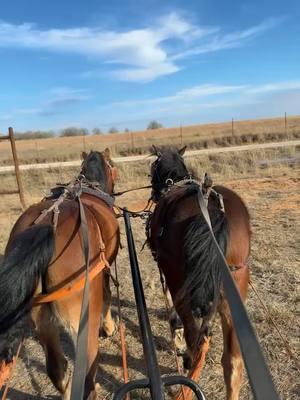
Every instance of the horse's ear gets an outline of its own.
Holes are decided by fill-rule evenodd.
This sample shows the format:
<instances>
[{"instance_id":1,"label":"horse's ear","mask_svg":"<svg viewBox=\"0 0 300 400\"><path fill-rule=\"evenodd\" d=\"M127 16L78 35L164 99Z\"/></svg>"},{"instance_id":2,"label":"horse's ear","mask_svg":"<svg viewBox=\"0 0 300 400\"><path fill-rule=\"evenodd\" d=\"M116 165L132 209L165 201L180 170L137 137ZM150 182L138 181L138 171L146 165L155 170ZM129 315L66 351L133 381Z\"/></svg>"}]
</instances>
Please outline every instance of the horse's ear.
<instances>
[{"instance_id":1,"label":"horse's ear","mask_svg":"<svg viewBox=\"0 0 300 400\"><path fill-rule=\"evenodd\" d=\"M154 145L152 143L152 155L154 155L159 156L161 153L159 149L160 148L158 148Z\"/></svg>"},{"instance_id":2,"label":"horse's ear","mask_svg":"<svg viewBox=\"0 0 300 400\"><path fill-rule=\"evenodd\" d=\"M110 150L109 148L105 148L104 152L103 153L103 154L106 159L106 160L110 160L111 156Z\"/></svg>"},{"instance_id":3,"label":"horse's ear","mask_svg":"<svg viewBox=\"0 0 300 400\"><path fill-rule=\"evenodd\" d=\"M82 161L83 159L84 161L87 157L87 154L84 150L81 154Z\"/></svg>"},{"instance_id":4,"label":"horse's ear","mask_svg":"<svg viewBox=\"0 0 300 400\"><path fill-rule=\"evenodd\" d=\"M178 150L178 153L182 156L183 156L186 150L187 146L184 146L182 149Z\"/></svg>"}]
</instances>

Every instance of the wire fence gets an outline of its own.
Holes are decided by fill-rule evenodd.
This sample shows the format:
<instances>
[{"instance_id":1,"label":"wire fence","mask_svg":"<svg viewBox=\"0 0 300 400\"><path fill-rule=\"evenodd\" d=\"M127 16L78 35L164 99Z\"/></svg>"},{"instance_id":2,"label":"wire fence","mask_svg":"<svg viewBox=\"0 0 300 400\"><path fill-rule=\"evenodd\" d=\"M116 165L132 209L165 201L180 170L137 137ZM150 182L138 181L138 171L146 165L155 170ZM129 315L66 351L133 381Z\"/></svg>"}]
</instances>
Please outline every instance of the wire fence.
<instances>
[{"instance_id":1,"label":"wire fence","mask_svg":"<svg viewBox=\"0 0 300 400\"><path fill-rule=\"evenodd\" d=\"M51 138L43 139L19 140L17 144L20 163L50 162L55 161L66 161L78 159L81 151L87 151L91 149L102 150L106 147L110 148L112 156L120 156L144 154L148 152L152 144L159 146L164 145L187 146L191 149L195 149L246 144L255 143L296 139L300 137L300 116L296 117L289 116L285 113L283 117L270 119L241 121L232 118L229 122L186 126L180 125L173 128L164 128L140 131L133 131L105 134L61 137L56 136ZM11 164L11 159L8 144L0 143L0 164L4 165Z\"/></svg>"}]
</instances>

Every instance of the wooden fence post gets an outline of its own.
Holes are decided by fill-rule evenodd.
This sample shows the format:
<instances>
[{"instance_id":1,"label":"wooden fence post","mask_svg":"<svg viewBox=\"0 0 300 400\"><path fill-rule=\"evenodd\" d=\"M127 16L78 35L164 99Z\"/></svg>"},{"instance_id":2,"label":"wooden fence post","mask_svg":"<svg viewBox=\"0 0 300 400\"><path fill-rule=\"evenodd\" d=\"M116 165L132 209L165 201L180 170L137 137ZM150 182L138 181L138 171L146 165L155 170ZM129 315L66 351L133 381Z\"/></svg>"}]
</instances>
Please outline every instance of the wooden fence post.
<instances>
[{"instance_id":1,"label":"wooden fence post","mask_svg":"<svg viewBox=\"0 0 300 400\"><path fill-rule=\"evenodd\" d=\"M24 210L26 207L24 193L20 174L18 157L17 156L15 141L14 136L13 129L14 128L10 127L8 128L9 138L10 142L12 151L15 169L15 172L18 189L19 196L22 207Z\"/></svg>"},{"instance_id":2,"label":"wooden fence post","mask_svg":"<svg viewBox=\"0 0 300 400\"><path fill-rule=\"evenodd\" d=\"M131 146L133 152L134 149L134 141L133 132L130 133L131 141Z\"/></svg>"},{"instance_id":3,"label":"wooden fence post","mask_svg":"<svg viewBox=\"0 0 300 400\"><path fill-rule=\"evenodd\" d=\"M285 111L285 135L287 135L287 114Z\"/></svg>"}]
</instances>

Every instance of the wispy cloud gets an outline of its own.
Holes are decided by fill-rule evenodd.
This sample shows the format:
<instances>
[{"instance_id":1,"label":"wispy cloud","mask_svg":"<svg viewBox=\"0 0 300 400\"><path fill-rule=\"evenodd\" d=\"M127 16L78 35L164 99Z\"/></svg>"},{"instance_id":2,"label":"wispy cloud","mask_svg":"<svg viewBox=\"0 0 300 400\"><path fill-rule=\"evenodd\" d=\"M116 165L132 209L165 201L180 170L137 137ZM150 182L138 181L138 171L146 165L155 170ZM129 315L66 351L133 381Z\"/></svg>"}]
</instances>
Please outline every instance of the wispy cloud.
<instances>
[{"instance_id":1,"label":"wispy cloud","mask_svg":"<svg viewBox=\"0 0 300 400\"><path fill-rule=\"evenodd\" d=\"M208 40L203 43L199 46L192 47L184 51L179 53L172 56L172 60L177 60L192 56L234 48L239 47L245 45L248 41L269 30L279 25L284 21L284 17L276 18L270 18L263 21L257 25L242 30L229 33L224 33L218 32L215 34L210 36Z\"/></svg>"},{"instance_id":2,"label":"wispy cloud","mask_svg":"<svg viewBox=\"0 0 300 400\"><path fill-rule=\"evenodd\" d=\"M189 57L205 53L241 46L251 39L283 22L281 18L270 18L256 25L237 32L222 32L221 27L202 27L175 12L173 12L159 18L149 26L141 29L132 29L124 32L84 27L68 29L55 29L41 30L36 25L28 23L17 25L5 22L0 22L0 47L8 47L77 54L88 57L93 57L98 64L109 63L113 65L110 75L114 78L119 80L147 82L162 76L172 74L184 67L176 61ZM99 75L99 70L91 70L84 75L88 76Z\"/></svg>"},{"instance_id":3,"label":"wispy cloud","mask_svg":"<svg viewBox=\"0 0 300 400\"><path fill-rule=\"evenodd\" d=\"M146 105L155 105L170 104L176 102L183 103L181 102L190 101L216 95L221 95L223 94L237 92L244 88L249 87L244 85L231 85L209 84L203 84L190 87L179 91L172 95L140 100L132 100L120 102L116 102L109 104L103 107L112 107L110 106L119 107L126 107Z\"/></svg>"},{"instance_id":4,"label":"wispy cloud","mask_svg":"<svg viewBox=\"0 0 300 400\"><path fill-rule=\"evenodd\" d=\"M137 120L157 118L164 119L170 117L178 121L184 120L193 114L195 121L200 121L215 112L215 116L225 110L233 112L247 106L257 110L270 109L269 105L276 96L285 94L288 98L300 90L300 81L284 81L280 82L266 83L259 85L248 84L236 85L208 84L189 87L176 92L172 95L139 100L131 100L120 102L109 103L98 108L93 112L98 115L102 115L102 122L108 125L113 123L117 125L118 121L126 120L129 124L131 119L133 123ZM111 116L114 116L115 122L112 121Z\"/></svg>"},{"instance_id":5,"label":"wispy cloud","mask_svg":"<svg viewBox=\"0 0 300 400\"><path fill-rule=\"evenodd\" d=\"M88 89L74 89L63 87L59 88L54 88L50 90L49 94L50 99L47 100L40 111L41 115L53 115L57 113L64 112L66 107L69 107L73 105L90 99L90 95Z\"/></svg>"},{"instance_id":6,"label":"wispy cloud","mask_svg":"<svg viewBox=\"0 0 300 400\"><path fill-rule=\"evenodd\" d=\"M178 103L182 105L187 102L195 101L200 99L206 99L210 97L214 99L224 95L234 94L253 95L261 95L269 93L284 92L288 91L289 92L300 89L300 80L294 81L286 81L262 84L258 85L248 84L236 85L206 84L198 85L186 88L176 92L175 94L168 96L163 96L140 100L130 100L126 101L110 103L102 107L125 107L147 106L167 104ZM216 103L222 105L224 102Z\"/></svg>"},{"instance_id":7,"label":"wispy cloud","mask_svg":"<svg viewBox=\"0 0 300 400\"><path fill-rule=\"evenodd\" d=\"M66 113L66 111L70 109L70 107L79 103L89 100L91 97L90 91L87 89L78 89L63 87L51 88L47 93L44 93L40 96L44 99L39 101L37 107L32 107L16 108L12 110L9 114L0 116L0 120L10 120L17 116L52 116L61 114Z\"/></svg>"},{"instance_id":8,"label":"wispy cloud","mask_svg":"<svg viewBox=\"0 0 300 400\"><path fill-rule=\"evenodd\" d=\"M287 81L271 83L259 85L255 85L251 87L248 88L247 92L251 94L260 94L284 91L290 91L299 90L300 88L300 80L295 80L297 81Z\"/></svg>"}]
</instances>

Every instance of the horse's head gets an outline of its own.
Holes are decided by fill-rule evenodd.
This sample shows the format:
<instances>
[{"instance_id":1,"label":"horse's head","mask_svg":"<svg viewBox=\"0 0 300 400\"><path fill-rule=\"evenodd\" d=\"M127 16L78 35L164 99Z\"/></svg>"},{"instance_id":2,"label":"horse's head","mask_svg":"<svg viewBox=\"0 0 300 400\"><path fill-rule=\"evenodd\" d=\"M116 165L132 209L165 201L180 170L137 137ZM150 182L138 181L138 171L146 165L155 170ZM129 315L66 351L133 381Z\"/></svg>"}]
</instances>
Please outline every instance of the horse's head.
<instances>
[{"instance_id":1,"label":"horse's head","mask_svg":"<svg viewBox=\"0 0 300 400\"><path fill-rule=\"evenodd\" d=\"M161 195L165 192L167 188L169 183L173 182L177 182L183 179L189 175L188 171L183 159L183 156L186 149L186 146L181 149L173 148L168 148L160 149L153 145L153 154L158 158L151 164L151 173L152 195L154 201L158 201Z\"/></svg>"},{"instance_id":2,"label":"horse's head","mask_svg":"<svg viewBox=\"0 0 300 400\"><path fill-rule=\"evenodd\" d=\"M105 149L103 153L96 151L92 151L88 154L84 152L82 154L83 161L82 166L81 173L87 180L91 182L95 182L100 185L100 188L105 192L109 194L113 193L114 184L116 177L116 168L113 162L110 157L109 149Z\"/></svg>"}]
</instances>

